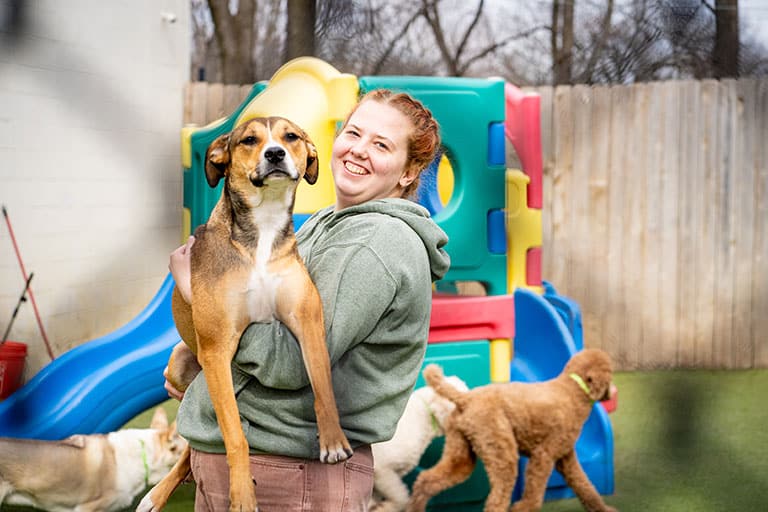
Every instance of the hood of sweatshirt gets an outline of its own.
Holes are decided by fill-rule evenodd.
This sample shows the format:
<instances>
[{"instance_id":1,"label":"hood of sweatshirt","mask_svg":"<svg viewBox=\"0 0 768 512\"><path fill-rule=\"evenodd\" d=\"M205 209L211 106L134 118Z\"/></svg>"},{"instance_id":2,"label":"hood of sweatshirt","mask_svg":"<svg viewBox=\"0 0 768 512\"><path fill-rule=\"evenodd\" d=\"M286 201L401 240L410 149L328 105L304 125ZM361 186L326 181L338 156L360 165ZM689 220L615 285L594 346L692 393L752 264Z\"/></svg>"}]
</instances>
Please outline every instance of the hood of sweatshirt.
<instances>
[{"instance_id":1,"label":"hood of sweatshirt","mask_svg":"<svg viewBox=\"0 0 768 512\"><path fill-rule=\"evenodd\" d=\"M365 213L375 213L384 214L400 220L408 225L421 239L429 258L431 273L433 282L440 279L447 273L450 266L450 258L444 247L448 241L448 236L434 221L426 208L410 200L395 198L388 198L369 201L335 212L332 206L317 214L322 217L333 216L329 219L329 226L342 221L345 217Z\"/></svg>"}]
</instances>

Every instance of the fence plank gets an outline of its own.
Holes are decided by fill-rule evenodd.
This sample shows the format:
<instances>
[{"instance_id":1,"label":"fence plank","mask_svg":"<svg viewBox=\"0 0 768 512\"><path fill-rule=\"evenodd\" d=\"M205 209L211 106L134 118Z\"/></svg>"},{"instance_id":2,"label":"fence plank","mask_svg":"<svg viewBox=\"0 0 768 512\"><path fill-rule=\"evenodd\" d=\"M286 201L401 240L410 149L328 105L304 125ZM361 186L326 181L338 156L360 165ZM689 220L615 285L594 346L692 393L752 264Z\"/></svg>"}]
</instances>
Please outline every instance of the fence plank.
<instances>
[{"instance_id":1,"label":"fence plank","mask_svg":"<svg viewBox=\"0 0 768 512\"><path fill-rule=\"evenodd\" d=\"M642 362L643 340L642 324L643 312L642 289L645 276L642 254L645 241L645 200L643 192L647 175L646 162L647 156L646 152L649 128L648 121L648 99L649 89L647 84L636 84L631 87L632 91L632 106L631 137L625 141L628 147L629 158L625 159L623 179L623 232L625 285L623 291L626 308L624 322L626 339L621 351L625 359L635 367Z\"/></svg>"},{"instance_id":2,"label":"fence plank","mask_svg":"<svg viewBox=\"0 0 768 512\"><path fill-rule=\"evenodd\" d=\"M678 268L685 269L684 274L677 279L678 306L677 319L679 326L678 352L677 363L686 367L693 366L696 353L696 342L692 320L695 316L695 308L693 302L697 292L696 269L697 260L694 245L697 236L696 227L697 221L694 212L700 199L697 195L697 182L700 131L700 96L697 82L684 82L684 91L681 98L679 115L682 120L680 135L679 174L679 235Z\"/></svg>"},{"instance_id":3,"label":"fence plank","mask_svg":"<svg viewBox=\"0 0 768 512\"><path fill-rule=\"evenodd\" d=\"M627 161L632 159L627 150L627 142L631 132L630 127L632 116L632 87L612 86L610 90L611 102L611 129L608 178L608 235L606 275L606 289L607 301L605 313L604 341L606 349L616 360L617 367L628 369L632 366L621 348L628 343L624 321L627 313L623 290L625 288L626 268L624 261L624 233L623 224L624 192L623 183L626 172Z\"/></svg>"},{"instance_id":4,"label":"fence plank","mask_svg":"<svg viewBox=\"0 0 768 512\"><path fill-rule=\"evenodd\" d=\"M584 268L590 268L590 234L594 226L589 221L589 189L591 156L592 108L592 94L589 86L578 85L571 88L571 113L573 121L572 152L572 162L569 182L564 196L567 200L564 218L565 229L570 242L567 247L570 257L566 258L568 295L582 297L589 302L588 275ZM592 314L583 315L586 336L593 329Z\"/></svg>"},{"instance_id":5,"label":"fence plank","mask_svg":"<svg viewBox=\"0 0 768 512\"><path fill-rule=\"evenodd\" d=\"M552 255L550 273L553 284L568 294L570 289L566 255L570 249L570 238L568 232L568 213L567 208L571 185L571 177L573 162L573 138L572 91L570 87L559 86L555 90L553 108L555 119L553 147L555 158L555 164L552 175L551 242L550 250Z\"/></svg>"},{"instance_id":6,"label":"fence plank","mask_svg":"<svg viewBox=\"0 0 768 512\"><path fill-rule=\"evenodd\" d=\"M659 84L656 93L660 95L661 109L659 123L661 155L658 170L660 175L658 187L660 216L661 221L659 243L657 278L655 282L658 289L658 318L656 322L659 354L657 364L665 366L674 366L677 360L677 345L679 321L676 315L677 309L677 289L681 286L679 282L678 251L678 232L677 227L679 222L678 199L679 194L678 176L681 171L678 165L677 150L680 146L681 128L680 117L674 115L680 103L680 92L682 85L678 82L671 82L667 84Z\"/></svg>"},{"instance_id":7,"label":"fence plank","mask_svg":"<svg viewBox=\"0 0 768 512\"><path fill-rule=\"evenodd\" d=\"M208 97L206 105L206 117L208 124L212 121L220 118L225 115L224 98L224 85L220 83L212 83L214 84L209 84Z\"/></svg>"},{"instance_id":8,"label":"fence plank","mask_svg":"<svg viewBox=\"0 0 768 512\"><path fill-rule=\"evenodd\" d=\"M720 119L717 108L720 91L719 83L712 79L701 82L689 82L685 87L698 101L689 103L688 109L697 112L691 135L698 139L696 151L697 159L690 163L691 181L684 186L693 193L690 217L695 217L698 224L695 237L681 241L681 249L692 259L691 263L680 262L688 271L689 290L683 300L689 300L694 307L679 319L682 325L690 336L691 352L685 351L682 355L691 357L678 360L685 366L715 366L714 339L715 296L717 292L715 285L719 275L716 269L716 235L718 228L716 202L720 192L718 179L719 129Z\"/></svg>"},{"instance_id":9,"label":"fence plank","mask_svg":"<svg viewBox=\"0 0 768 512\"><path fill-rule=\"evenodd\" d=\"M758 84L757 100L755 109L757 123L755 139L757 146L755 165L755 235L752 263L754 265L752 295L753 299L751 312L752 332L752 342L755 349L754 365L761 368L768 368L768 309L768 143L768 80L761 80Z\"/></svg>"},{"instance_id":10,"label":"fence plank","mask_svg":"<svg viewBox=\"0 0 768 512\"><path fill-rule=\"evenodd\" d=\"M755 159L755 141L754 136L757 126L755 115L756 99L756 84L754 80L747 79L732 83L737 95L735 137L734 181L733 194L734 250L733 315L732 340L733 366L737 368L752 368L754 354L751 335L752 291L752 265L748 264L753 254L755 225L754 209L755 171L753 163Z\"/></svg>"},{"instance_id":11,"label":"fence plank","mask_svg":"<svg viewBox=\"0 0 768 512\"><path fill-rule=\"evenodd\" d=\"M605 329L605 312L609 302L607 275L608 255L606 249L609 242L609 230L610 214L608 208L608 190L610 159L611 121L611 96L610 87L592 87L592 106L594 112L588 132L591 136L586 142L584 150L590 152L591 158L588 179L588 195L589 205L586 225L590 242L590 252L584 266L578 270L587 276L587 282L585 306L582 310L585 341L590 346L608 350Z\"/></svg>"},{"instance_id":12,"label":"fence plank","mask_svg":"<svg viewBox=\"0 0 768 512\"><path fill-rule=\"evenodd\" d=\"M718 188L719 192L716 205L718 212L718 228L716 232L716 268L715 297L717 314L715 318L714 344L715 367L732 368L733 354L731 344L734 299L733 290L733 280L735 261L734 239L735 235L734 216L734 181L735 165L738 160L735 140L736 106L736 95L733 80L724 80L720 82L719 110L723 117L719 125L720 158L718 163L720 174Z\"/></svg>"},{"instance_id":13,"label":"fence plank","mask_svg":"<svg viewBox=\"0 0 768 512\"><path fill-rule=\"evenodd\" d=\"M207 112L206 108L209 84L205 82L194 82L189 85L190 92L188 116L186 122L188 124L194 124L200 126L207 124L209 119L207 116Z\"/></svg>"},{"instance_id":14,"label":"fence plank","mask_svg":"<svg viewBox=\"0 0 768 512\"><path fill-rule=\"evenodd\" d=\"M550 87L541 87L534 91L540 94L540 106L543 174L542 179L543 192L542 209L542 244L542 260L543 270L552 268L553 263L552 238L552 228L553 223L551 218L553 201L553 193L554 157L553 113L554 89ZM547 271L542 277L550 281L553 276Z\"/></svg>"},{"instance_id":15,"label":"fence plank","mask_svg":"<svg viewBox=\"0 0 768 512\"><path fill-rule=\"evenodd\" d=\"M659 274L662 263L661 258L662 202L661 198L662 184L662 146L665 132L663 124L659 122L662 118L661 111L662 106L661 83L651 83L646 85L646 97L647 111L645 119L647 137L644 145L645 161L641 171L645 177L644 188L636 191L644 197L643 214L643 241L641 254L643 273L638 292L641 299L641 324L642 340L641 363L643 367L657 368L665 366L663 349L665 341L660 334L660 320L663 315L660 298Z\"/></svg>"}]
</instances>

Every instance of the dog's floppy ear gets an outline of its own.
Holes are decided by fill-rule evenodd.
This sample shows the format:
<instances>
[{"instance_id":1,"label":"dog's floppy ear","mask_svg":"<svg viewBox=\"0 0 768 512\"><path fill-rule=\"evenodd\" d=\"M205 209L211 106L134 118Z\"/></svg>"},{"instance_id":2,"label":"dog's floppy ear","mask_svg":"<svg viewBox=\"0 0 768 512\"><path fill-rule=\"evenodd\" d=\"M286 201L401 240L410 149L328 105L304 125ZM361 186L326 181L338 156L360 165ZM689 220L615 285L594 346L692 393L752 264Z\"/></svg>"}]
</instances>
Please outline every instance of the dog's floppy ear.
<instances>
[{"instance_id":1,"label":"dog's floppy ear","mask_svg":"<svg viewBox=\"0 0 768 512\"><path fill-rule=\"evenodd\" d=\"M205 173L209 186L213 188L217 186L220 179L225 176L225 169L230 162L229 139L229 133L218 137L211 143L206 152L205 161Z\"/></svg>"},{"instance_id":2,"label":"dog's floppy ear","mask_svg":"<svg viewBox=\"0 0 768 512\"><path fill-rule=\"evenodd\" d=\"M311 185L317 182L319 171L319 166L317 150L314 144L307 138L306 140L307 152L307 158L306 169L304 177L307 182Z\"/></svg>"}]
</instances>

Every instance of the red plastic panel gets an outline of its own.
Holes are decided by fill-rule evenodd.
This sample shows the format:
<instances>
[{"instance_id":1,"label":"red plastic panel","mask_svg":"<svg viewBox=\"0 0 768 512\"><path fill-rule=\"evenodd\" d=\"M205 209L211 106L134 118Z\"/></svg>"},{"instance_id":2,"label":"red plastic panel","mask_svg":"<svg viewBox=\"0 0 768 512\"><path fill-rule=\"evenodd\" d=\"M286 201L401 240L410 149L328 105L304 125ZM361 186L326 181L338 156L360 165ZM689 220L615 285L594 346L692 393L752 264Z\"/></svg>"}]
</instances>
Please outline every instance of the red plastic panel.
<instances>
[{"instance_id":1,"label":"red plastic panel","mask_svg":"<svg viewBox=\"0 0 768 512\"><path fill-rule=\"evenodd\" d=\"M433 293L432 311L430 320L429 343L506 338L512 339L514 335L514 295L474 296L448 295Z\"/></svg>"}]
</instances>

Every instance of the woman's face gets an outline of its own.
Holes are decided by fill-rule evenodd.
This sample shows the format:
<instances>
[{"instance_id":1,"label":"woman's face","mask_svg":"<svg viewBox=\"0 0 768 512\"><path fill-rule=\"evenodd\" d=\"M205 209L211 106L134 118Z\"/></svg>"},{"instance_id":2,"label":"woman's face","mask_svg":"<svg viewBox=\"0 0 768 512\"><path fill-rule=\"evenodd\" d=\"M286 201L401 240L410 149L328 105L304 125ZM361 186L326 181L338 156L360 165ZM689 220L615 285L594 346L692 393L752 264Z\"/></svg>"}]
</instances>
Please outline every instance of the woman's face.
<instances>
[{"instance_id":1,"label":"woman's face","mask_svg":"<svg viewBox=\"0 0 768 512\"><path fill-rule=\"evenodd\" d=\"M408 148L408 140L412 127L409 119L394 107L370 99L360 104L335 140L332 151L331 168L335 182L336 196L336 210L359 204L369 200L401 196L403 188L415 179L405 173Z\"/></svg>"}]
</instances>

